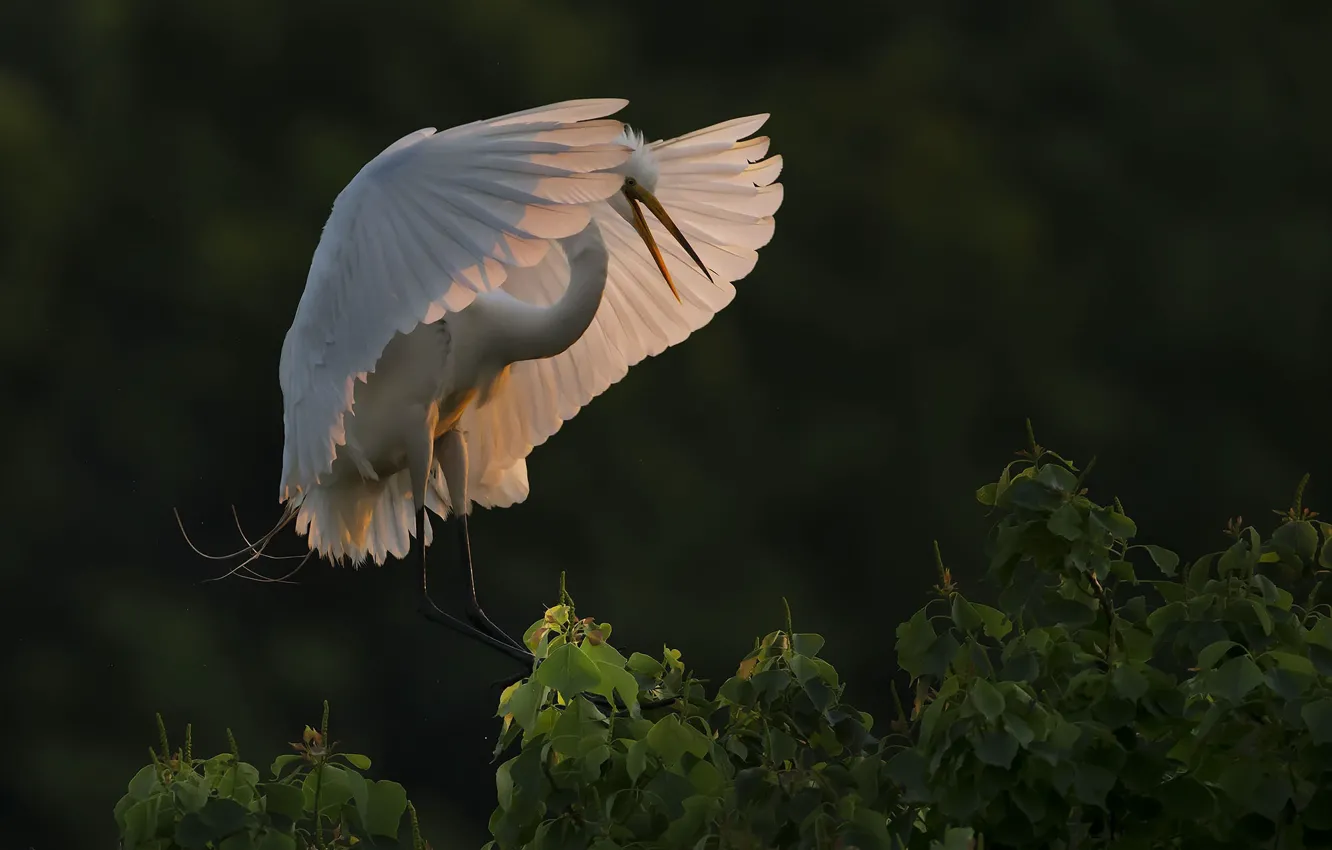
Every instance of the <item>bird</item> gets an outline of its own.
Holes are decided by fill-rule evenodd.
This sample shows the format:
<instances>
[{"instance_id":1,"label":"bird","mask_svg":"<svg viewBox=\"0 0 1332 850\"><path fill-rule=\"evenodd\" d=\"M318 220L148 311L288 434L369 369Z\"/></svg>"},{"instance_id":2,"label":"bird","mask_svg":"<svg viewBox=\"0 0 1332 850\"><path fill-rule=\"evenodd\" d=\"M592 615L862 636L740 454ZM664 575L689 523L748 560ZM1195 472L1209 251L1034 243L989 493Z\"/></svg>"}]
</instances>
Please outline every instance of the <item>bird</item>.
<instances>
[{"instance_id":1,"label":"bird","mask_svg":"<svg viewBox=\"0 0 1332 850\"><path fill-rule=\"evenodd\" d=\"M586 404L625 376L629 367L682 341L733 300L733 282L748 275L774 231L774 216L782 201L781 156L767 156L769 139L751 136L767 121L767 113L726 121L672 139L653 141L613 117L628 101L608 98L566 101L437 131L430 127L402 137L367 163L339 193L324 226L279 361L285 439L279 495L284 524L292 520L313 553L351 566L408 558L414 542L420 553L422 613L521 661L531 652L490 621L478 602L467 522L474 505L509 508L529 495L526 458ZM429 512L452 522L469 589L465 613L471 626L441 611L430 597L426 552L434 537Z\"/></svg>"}]
</instances>

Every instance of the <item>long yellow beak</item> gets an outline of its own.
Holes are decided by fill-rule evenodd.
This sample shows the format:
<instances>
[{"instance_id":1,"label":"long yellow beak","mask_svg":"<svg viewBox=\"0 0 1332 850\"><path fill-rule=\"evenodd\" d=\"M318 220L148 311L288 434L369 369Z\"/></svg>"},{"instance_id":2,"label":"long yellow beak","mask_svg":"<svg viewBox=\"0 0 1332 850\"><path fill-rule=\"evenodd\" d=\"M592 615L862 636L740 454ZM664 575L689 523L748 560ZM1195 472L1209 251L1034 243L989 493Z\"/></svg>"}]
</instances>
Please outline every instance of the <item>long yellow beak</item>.
<instances>
[{"instance_id":1,"label":"long yellow beak","mask_svg":"<svg viewBox=\"0 0 1332 850\"><path fill-rule=\"evenodd\" d=\"M633 223L636 230L645 243L677 302L681 301L679 294L668 270L662 255L639 204L645 205L679 243L712 283L711 275L686 238L672 220L658 200L646 189L633 178L627 178L622 190L633 214Z\"/></svg>"}]
</instances>

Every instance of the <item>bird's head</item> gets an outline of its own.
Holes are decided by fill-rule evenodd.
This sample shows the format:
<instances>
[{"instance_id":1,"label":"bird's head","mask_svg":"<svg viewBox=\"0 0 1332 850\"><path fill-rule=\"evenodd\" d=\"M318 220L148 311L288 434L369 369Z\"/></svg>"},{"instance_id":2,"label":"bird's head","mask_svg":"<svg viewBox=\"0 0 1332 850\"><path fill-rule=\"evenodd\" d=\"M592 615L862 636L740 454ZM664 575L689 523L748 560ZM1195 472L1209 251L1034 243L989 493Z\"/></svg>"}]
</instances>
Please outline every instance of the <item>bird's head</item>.
<instances>
[{"instance_id":1,"label":"bird's head","mask_svg":"<svg viewBox=\"0 0 1332 850\"><path fill-rule=\"evenodd\" d=\"M626 126L617 142L632 148L631 156L614 171L624 176L624 183L620 192L609 199L612 208L633 227L642 239L677 301L680 297L642 210L645 206L678 242L711 282L710 272L653 193L657 186L659 172L653 151L645 144L643 135Z\"/></svg>"}]
</instances>

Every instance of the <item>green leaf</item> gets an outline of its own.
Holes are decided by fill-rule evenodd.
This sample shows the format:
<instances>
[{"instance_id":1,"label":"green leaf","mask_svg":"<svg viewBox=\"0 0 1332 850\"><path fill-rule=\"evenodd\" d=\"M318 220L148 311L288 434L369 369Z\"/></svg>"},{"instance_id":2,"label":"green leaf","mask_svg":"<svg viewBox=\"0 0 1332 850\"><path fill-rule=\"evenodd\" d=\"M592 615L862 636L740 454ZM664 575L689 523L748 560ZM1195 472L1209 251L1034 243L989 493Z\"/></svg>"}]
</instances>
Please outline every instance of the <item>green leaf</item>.
<instances>
[{"instance_id":1,"label":"green leaf","mask_svg":"<svg viewBox=\"0 0 1332 850\"><path fill-rule=\"evenodd\" d=\"M1028 682L1034 680L1040 673L1040 659L1036 652L1022 651L1015 654L1004 662L1001 672L1001 679L1011 681L1021 681Z\"/></svg>"},{"instance_id":2,"label":"green leaf","mask_svg":"<svg viewBox=\"0 0 1332 850\"><path fill-rule=\"evenodd\" d=\"M755 689L750 681L737 676L733 676L725 681L718 690L718 697L730 703L740 706L750 706L755 698Z\"/></svg>"},{"instance_id":3,"label":"green leaf","mask_svg":"<svg viewBox=\"0 0 1332 850\"><path fill-rule=\"evenodd\" d=\"M797 745L795 739L779 729L769 728L766 736L768 754L770 759L779 765L785 762L795 760L797 753Z\"/></svg>"},{"instance_id":4,"label":"green leaf","mask_svg":"<svg viewBox=\"0 0 1332 850\"><path fill-rule=\"evenodd\" d=\"M140 842L156 835L160 809L160 797L150 797L136 802L123 812L124 824L122 835L127 848L136 848Z\"/></svg>"},{"instance_id":5,"label":"green leaf","mask_svg":"<svg viewBox=\"0 0 1332 850\"><path fill-rule=\"evenodd\" d=\"M952 662L957 658L960 645L950 631L939 635L931 645L924 658L921 670L923 674L940 678L944 676Z\"/></svg>"},{"instance_id":6,"label":"green leaf","mask_svg":"<svg viewBox=\"0 0 1332 850\"><path fill-rule=\"evenodd\" d=\"M369 783L362 774L352 769L345 769L343 775L347 785L351 792L351 800L363 823L369 817Z\"/></svg>"},{"instance_id":7,"label":"green leaf","mask_svg":"<svg viewBox=\"0 0 1332 850\"><path fill-rule=\"evenodd\" d=\"M574 645L566 643L556 648L538 667L535 674L535 679L545 686L555 689L567 700L586 690L590 690L600 685L601 677L597 667L591 659Z\"/></svg>"},{"instance_id":8,"label":"green leaf","mask_svg":"<svg viewBox=\"0 0 1332 850\"><path fill-rule=\"evenodd\" d=\"M689 751L701 759L708 751L708 740L699 732L681 721L677 715L670 714L656 722L645 738L648 745L667 764L678 764L684 753Z\"/></svg>"},{"instance_id":9,"label":"green leaf","mask_svg":"<svg viewBox=\"0 0 1332 850\"><path fill-rule=\"evenodd\" d=\"M1096 620L1097 614L1096 610L1080 601L1070 599L1056 598L1049 601L1046 606L1046 612L1054 621L1076 629L1089 625Z\"/></svg>"},{"instance_id":10,"label":"green leaf","mask_svg":"<svg viewBox=\"0 0 1332 850\"><path fill-rule=\"evenodd\" d=\"M352 765L360 770L366 770L370 769L372 762L367 756L361 754L351 753L340 753L340 755Z\"/></svg>"},{"instance_id":11,"label":"green leaf","mask_svg":"<svg viewBox=\"0 0 1332 850\"><path fill-rule=\"evenodd\" d=\"M633 652L629 658L628 667L634 672L650 680L657 680L664 674L665 670L661 662L645 654L638 652Z\"/></svg>"},{"instance_id":12,"label":"green leaf","mask_svg":"<svg viewBox=\"0 0 1332 850\"><path fill-rule=\"evenodd\" d=\"M1035 737L1035 732L1027 721L1012 712L1005 712L1003 719L1004 728L1015 738L1020 746L1024 748L1031 744Z\"/></svg>"},{"instance_id":13,"label":"green leaf","mask_svg":"<svg viewBox=\"0 0 1332 850\"><path fill-rule=\"evenodd\" d=\"M1235 804L1239 804L1241 813L1248 807L1255 789L1261 779L1260 769L1251 760L1234 761L1222 772L1215 782Z\"/></svg>"},{"instance_id":14,"label":"green leaf","mask_svg":"<svg viewBox=\"0 0 1332 850\"><path fill-rule=\"evenodd\" d=\"M885 819L882 814L876 812L865 806L858 806L853 813L846 835L852 840L847 846L864 850L890 850L894 845L889 833Z\"/></svg>"},{"instance_id":15,"label":"green leaf","mask_svg":"<svg viewBox=\"0 0 1332 850\"><path fill-rule=\"evenodd\" d=\"M626 760L626 768L631 781L636 783L638 779L647 768L647 761L649 749L648 743L644 738L633 742L629 747Z\"/></svg>"},{"instance_id":16,"label":"green leaf","mask_svg":"<svg viewBox=\"0 0 1332 850\"><path fill-rule=\"evenodd\" d=\"M1231 649L1240 645L1226 638L1212 643L1199 652L1197 665L1201 673L1214 668L1218 662L1222 660Z\"/></svg>"},{"instance_id":17,"label":"green leaf","mask_svg":"<svg viewBox=\"0 0 1332 850\"><path fill-rule=\"evenodd\" d=\"M1332 742L1332 698L1325 698L1306 704L1301 710L1301 717L1311 733L1314 744L1319 746Z\"/></svg>"},{"instance_id":18,"label":"green leaf","mask_svg":"<svg viewBox=\"0 0 1332 850\"><path fill-rule=\"evenodd\" d=\"M1229 659L1209 675L1208 684L1210 693L1224 698L1233 703L1241 703L1246 695L1263 682L1263 675L1249 655L1244 655Z\"/></svg>"},{"instance_id":19,"label":"green leaf","mask_svg":"<svg viewBox=\"0 0 1332 850\"><path fill-rule=\"evenodd\" d=\"M1169 577L1175 577L1180 560L1178 555L1172 551L1156 545L1146 544L1142 547L1147 550L1153 561L1163 574Z\"/></svg>"},{"instance_id":20,"label":"green leaf","mask_svg":"<svg viewBox=\"0 0 1332 850\"><path fill-rule=\"evenodd\" d=\"M1063 502L1060 494L1047 486L1030 478L1019 478L998 496L997 503L1001 506L1018 508L1038 512L1052 512Z\"/></svg>"},{"instance_id":21,"label":"green leaf","mask_svg":"<svg viewBox=\"0 0 1332 850\"><path fill-rule=\"evenodd\" d=\"M1317 645L1327 649L1332 650L1332 618L1324 617L1320 617L1313 627L1309 630L1306 638L1309 643Z\"/></svg>"},{"instance_id":22,"label":"green leaf","mask_svg":"<svg viewBox=\"0 0 1332 850\"><path fill-rule=\"evenodd\" d=\"M535 678L530 678L521 684L512 694L503 709L513 716L515 722L527 733L531 733L537 725L539 713L547 692L545 686Z\"/></svg>"},{"instance_id":23,"label":"green leaf","mask_svg":"<svg viewBox=\"0 0 1332 850\"><path fill-rule=\"evenodd\" d=\"M611 749L603 742L592 747L582 754L579 759L581 766L583 784L593 784L598 782L602 775L602 765L611 759Z\"/></svg>"},{"instance_id":24,"label":"green leaf","mask_svg":"<svg viewBox=\"0 0 1332 850\"><path fill-rule=\"evenodd\" d=\"M1036 790L1023 785L1018 785L1010 791L1013 801L1026 817L1034 824L1044 820L1047 812L1047 807L1043 794Z\"/></svg>"},{"instance_id":25,"label":"green leaf","mask_svg":"<svg viewBox=\"0 0 1332 850\"><path fill-rule=\"evenodd\" d=\"M988 730L981 733L973 751L981 762L998 767L1008 771L1019 748L1018 742L1008 731Z\"/></svg>"},{"instance_id":26,"label":"green leaf","mask_svg":"<svg viewBox=\"0 0 1332 850\"><path fill-rule=\"evenodd\" d=\"M1103 767L1085 762L1076 764L1075 768L1074 789L1076 796L1084 802L1098 806L1104 807L1106 797L1116 781L1116 774Z\"/></svg>"},{"instance_id":27,"label":"green leaf","mask_svg":"<svg viewBox=\"0 0 1332 850\"><path fill-rule=\"evenodd\" d=\"M136 803L132 796L126 792L118 801L113 809L113 816L118 827L123 831L125 827L125 822L124 817L126 810Z\"/></svg>"},{"instance_id":28,"label":"green leaf","mask_svg":"<svg viewBox=\"0 0 1332 850\"><path fill-rule=\"evenodd\" d=\"M1279 668L1303 675L1311 676L1315 674L1314 665L1307 657L1284 651L1276 650L1271 650L1264 653L1263 657L1271 659Z\"/></svg>"},{"instance_id":29,"label":"green leaf","mask_svg":"<svg viewBox=\"0 0 1332 850\"><path fill-rule=\"evenodd\" d=\"M209 798L210 794L210 789L202 784L202 778L193 773L186 773L177 776L171 784L170 789L181 812L194 812L203 807Z\"/></svg>"},{"instance_id":30,"label":"green leaf","mask_svg":"<svg viewBox=\"0 0 1332 850\"><path fill-rule=\"evenodd\" d=\"M1264 602L1270 605L1276 604L1284 610L1288 609L1289 605L1281 606L1280 601L1282 591L1265 575L1260 573L1254 575L1251 580L1251 584L1261 593Z\"/></svg>"},{"instance_id":31,"label":"green leaf","mask_svg":"<svg viewBox=\"0 0 1332 850\"><path fill-rule=\"evenodd\" d=\"M953 594L951 602L951 614L953 622L964 632L971 632L981 627L984 621L979 614L961 594Z\"/></svg>"},{"instance_id":32,"label":"green leaf","mask_svg":"<svg viewBox=\"0 0 1332 850\"><path fill-rule=\"evenodd\" d=\"M1059 750L1065 752L1069 751L1078 743L1082 736L1082 730L1076 725L1058 716L1048 740Z\"/></svg>"},{"instance_id":33,"label":"green leaf","mask_svg":"<svg viewBox=\"0 0 1332 850\"><path fill-rule=\"evenodd\" d=\"M524 753L520 754L502 764L496 771L496 777L497 799L500 809L508 811L514 809L515 795L515 783L512 775L513 769L522 757Z\"/></svg>"},{"instance_id":34,"label":"green leaf","mask_svg":"<svg viewBox=\"0 0 1332 850\"><path fill-rule=\"evenodd\" d=\"M802 633L792 635L792 648L797 653L812 658L818 655L825 644L825 639L820 635L812 633Z\"/></svg>"},{"instance_id":35,"label":"green leaf","mask_svg":"<svg viewBox=\"0 0 1332 850\"><path fill-rule=\"evenodd\" d=\"M1201 591L1210 577L1211 563L1215 557L1215 553L1202 557L1193 563L1189 570L1185 585L1196 594Z\"/></svg>"},{"instance_id":36,"label":"green leaf","mask_svg":"<svg viewBox=\"0 0 1332 850\"><path fill-rule=\"evenodd\" d=\"M620 699L634 717L641 715L638 698L639 688L637 679L621 665L617 666L597 660L597 668L600 675L600 684L592 691L614 702L614 695L618 694Z\"/></svg>"},{"instance_id":37,"label":"green leaf","mask_svg":"<svg viewBox=\"0 0 1332 850\"><path fill-rule=\"evenodd\" d=\"M247 811L245 807L233 800L229 799L213 798L197 814L210 829L212 838L222 838L240 830L244 828Z\"/></svg>"},{"instance_id":38,"label":"green leaf","mask_svg":"<svg viewBox=\"0 0 1332 850\"><path fill-rule=\"evenodd\" d=\"M1256 785L1248 798L1249 803L1253 810L1272 820L1276 820L1293 794L1293 788L1289 777L1283 768L1277 771L1266 773Z\"/></svg>"},{"instance_id":39,"label":"green leaf","mask_svg":"<svg viewBox=\"0 0 1332 850\"><path fill-rule=\"evenodd\" d=\"M819 675L820 679L835 688L839 686L839 677L834 667L824 659L815 657L813 660L819 671Z\"/></svg>"},{"instance_id":40,"label":"green leaf","mask_svg":"<svg viewBox=\"0 0 1332 850\"><path fill-rule=\"evenodd\" d=\"M320 813L326 814L335 811L354 797L352 788L346 777L346 771L340 767L329 763L311 770L302 783L305 810L313 812L317 795Z\"/></svg>"},{"instance_id":41,"label":"green leaf","mask_svg":"<svg viewBox=\"0 0 1332 850\"><path fill-rule=\"evenodd\" d=\"M1121 581L1136 585L1138 581L1134 567L1130 562L1123 560L1113 560L1110 564L1110 573Z\"/></svg>"},{"instance_id":42,"label":"green leaf","mask_svg":"<svg viewBox=\"0 0 1332 850\"><path fill-rule=\"evenodd\" d=\"M366 831L369 835L396 839L402 815L406 810L408 801L406 791L401 784L388 780L381 780L368 784L368 795L367 814L364 818Z\"/></svg>"},{"instance_id":43,"label":"green leaf","mask_svg":"<svg viewBox=\"0 0 1332 850\"><path fill-rule=\"evenodd\" d=\"M1147 616L1147 626L1155 636L1159 638L1168 626L1186 615L1188 610L1184 602L1173 602L1154 610Z\"/></svg>"},{"instance_id":44,"label":"green leaf","mask_svg":"<svg viewBox=\"0 0 1332 850\"><path fill-rule=\"evenodd\" d=\"M694 796L694 790L687 778L678 773L670 771L661 771L656 773L645 786L645 791L657 797L668 818L674 819L681 817L684 813L683 801L688 798Z\"/></svg>"},{"instance_id":45,"label":"green leaf","mask_svg":"<svg viewBox=\"0 0 1332 850\"><path fill-rule=\"evenodd\" d=\"M578 695L560 714L549 735L550 744L553 750L563 756L573 757L581 754L596 743L606 741L609 731L604 722L605 718L600 711L583 697Z\"/></svg>"},{"instance_id":46,"label":"green leaf","mask_svg":"<svg viewBox=\"0 0 1332 850\"><path fill-rule=\"evenodd\" d=\"M1318 644L1310 643L1307 647L1309 653L1309 657L1316 670L1320 675L1332 678L1332 651Z\"/></svg>"},{"instance_id":47,"label":"green leaf","mask_svg":"<svg viewBox=\"0 0 1332 850\"><path fill-rule=\"evenodd\" d=\"M595 643L590 639L585 639L580 645L579 649L595 663L605 663L614 668L623 670L627 664L627 659L614 647L604 640Z\"/></svg>"},{"instance_id":48,"label":"green leaf","mask_svg":"<svg viewBox=\"0 0 1332 850\"><path fill-rule=\"evenodd\" d=\"M1127 516L1112 510L1103 508L1098 510L1093 514L1107 529L1116 539L1128 541L1137 535L1137 527L1133 520Z\"/></svg>"},{"instance_id":49,"label":"green leaf","mask_svg":"<svg viewBox=\"0 0 1332 850\"><path fill-rule=\"evenodd\" d=\"M920 609L906 622L899 624L896 630L898 663L914 679L920 675L925 662L926 654L937 636L924 609Z\"/></svg>"},{"instance_id":50,"label":"green leaf","mask_svg":"<svg viewBox=\"0 0 1332 850\"><path fill-rule=\"evenodd\" d=\"M878 796L880 770L883 766L882 755L877 753L872 755L854 758L849 771L863 800L872 799Z\"/></svg>"},{"instance_id":51,"label":"green leaf","mask_svg":"<svg viewBox=\"0 0 1332 850\"><path fill-rule=\"evenodd\" d=\"M1005 711L1005 700L1003 694L988 681L984 679L977 679L973 684L968 697L971 704L990 722L994 722Z\"/></svg>"},{"instance_id":52,"label":"green leaf","mask_svg":"<svg viewBox=\"0 0 1332 850\"><path fill-rule=\"evenodd\" d=\"M720 773L714 765L707 761L699 761L689 772L688 777L691 783L700 794L709 796L720 795L724 785L724 780Z\"/></svg>"},{"instance_id":53,"label":"green leaf","mask_svg":"<svg viewBox=\"0 0 1332 850\"><path fill-rule=\"evenodd\" d=\"M972 816L984 804L973 780L962 777L955 777L953 781L944 786L940 793L937 805L939 812L956 822L970 820Z\"/></svg>"},{"instance_id":54,"label":"green leaf","mask_svg":"<svg viewBox=\"0 0 1332 850\"><path fill-rule=\"evenodd\" d=\"M1259 623L1263 629L1265 635L1272 635L1273 624L1269 613L1266 606L1262 601L1250 598L1248 601L1257 618Z\"/></svg>"},{"instance_id":55,"label":"green leaf","mask_svg":"<svg viewBox=\"0 0 1332 850\"><path fill-rule=\"evenodd\" d=\"M268 782L261 786L261 792L266 799L265 807L268 812L280 814L293 821L300 820L304 809L304 795L300 787L286 783L276 782Z\"/></svg>"},{"instance_id":56,"label":"green leaf","mask_svg":"<svg viewBox=\"0 0 1332 850\"><path fill-rule=\"evenodd\" d=\"M903 749L890 759L885 770L888 777L906 790L911 799L922 801L928 798L927 776L928 764L924 756L916 749Z\"/></svg>"},{"instance_id":57,"label":"green leaf","mask_svg":"<svg viewBox=\"0 0 1332 850\"><path fill-rule=\"evenodd\" d=\"M996 483L990 483L978 488L975 494L977 499L982 505L991 506L995 505L996 496L998 489Z\"/></svg>"},{"instance_id":58,"label":"green leaf","mask_svg":"<svg viewBox=\"0 0 1332 850\"><path fill-rule=\"evenodd\" d=\"M205 850L211 841L222 838L214 835L211 828L198 813L186 813L176 825L173 837L174 843L185 850Z\"/></svg>"},{"instance_id":59,"label":"green leaf","mask_svg":"<svg viewBox=\"0 0 1332 850\"><path fill-rule=\"evenodd\" d=\"M803 685L809 681L819 679L820 671L811 658L793 652L789 661L790 668L797 681Z\"/></svg>"},{"instance_id":60,"label":"green leaf","mask_svg":"<svg viewBox=\"0 0 1332 850\"><path fill-rule=\"evenodd\" d=\"M996 639L1002 639L1012 631L1012 622L1001 610L985 605L972 602L971 607L981 618L984 623L984 631L986 635Z\"/></svg>"},{"instance_id":61,"label":"green leaf","mask_svg":"<svg viewBox=\"0 0 1332 850\"><path fill-rule=\"evenodd\" d=\"M270 829L265 831L256 846L256 850L297 850L295 837Z\"/></svg>"},{"instance_id":62,"label":"green leaf","mask_svg":"<svg viewBox=\"0 0 1332 850\"><path fill-rule=\"evenodd\" d=\"M222 840L217 846L218 850L256 850L253 839L248 831L242 831L233 834Z\"/></svg>"},{"instance_id":63,"label":"green leaf","mask_svg":"<svg viewBox=\"0 0 1332 850\"><path fill-rule=\"evenodd\" d=\"M774 667L753 675L749 680L753 686L758 697L765 702L770 702L778 697L791 683L791 675L786 669Z\"/></svg>"},{"instance_id":64,"label":"green leaf","mask_svg":"<svg viewBox=\"0 0 1332 850\"><path fill-rule=\"evenodd\" d=\"M259 771L252 765L244 762L240 762L233 765L230 769L226 770L217 786L217 790L220 797L233 799L239 803L247 805L254 800L255 790L259 781Z\"/></svg>"},{"instance_id":65,"label":"green leaf","mask_svg":"<svg viewBox=\"0 0 1332 850\"><path fill-rule=\"evenodd\" d=\"M1047 527L1049 531L1057 536L1070 541L1077 540L1082 536L1084 520L1082 513L1070 503L1064 503L1052 514L1047 522Z\"/></svg>"},{"instance_id":66,"label":"green leaf","mask_svg":"<svg viewBox=\"0 0 1332 850\"><path fill-rule=\"evenodd\" d=\"M1223 577L1236 573L1247 576L1251 571L1254 558L1246 544L1242 539L1237 539L1225 552L1221 557L1217 566L1219 574Z\"/></svg>"},{"instance_id":67,"label":"green leaf","mask_svg":"<svg viewBox=\"0 0 1332 850\"><path fill-rule=\"evenodd\" d=\"M303 756L298 754L291 753L277 756L270 767L274 778L279 778L283 769L287 766L301 761Z\"/></svg>"},{"instance_id":68,"label":"green leaf","mask_svg":"<svg viewBox=\"0 0 1332 850\"><path fill-rule=\"evenodd\" d=\"M1111 672L1111 684L1117 694L1126 699L1135 702L1148 692L1149 684L1145 676L1136 669L1125 664L1117 664Z\"/></svg>"},{"instance_id":69,"label":"green leaf","mask_svg":"<svg viewBox=\"0 0 1332 850\"><path fill-rule=\"evenodd\" d=\"M1036 475L1035 480L1058 492L1065 493L1072 493L1077 482L1076 477L1068 470L1058 464L1046 463L1039 470Z\"/></svg>"},{"instance_id":70,"label":"green leaf","mask_svg":"<svg viewBox=\"0 0 1332 850\"><path fill-rule=\"evenodd\" d=\"M139 769L128 784L128 793L136 800L144 800L163 789L157 774L157 769L151 764Z\"/></svg>"},{"instance_id":71,"label":"green leaf","mask_svg":"<svg viewBox=\"0 0 1332 850\"><path fill-rule=\"evenodd\" d=\"M1318 543L1318 533L1312 523L1302 520L1297 520L1283 523L1271 535L1272 542L1296 553L1302 560L1312 560L1316 552Z\"/></svg>"}]
</instances>

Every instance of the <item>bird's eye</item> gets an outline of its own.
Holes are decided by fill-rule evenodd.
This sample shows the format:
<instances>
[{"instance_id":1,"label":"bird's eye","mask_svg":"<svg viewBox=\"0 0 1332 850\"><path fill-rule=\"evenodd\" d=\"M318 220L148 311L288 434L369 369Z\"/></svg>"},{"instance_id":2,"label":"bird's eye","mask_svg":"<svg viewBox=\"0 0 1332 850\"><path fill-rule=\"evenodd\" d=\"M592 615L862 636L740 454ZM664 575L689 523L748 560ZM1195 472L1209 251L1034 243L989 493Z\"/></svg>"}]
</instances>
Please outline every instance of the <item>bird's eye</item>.
<instances>
[{"instance_id":1,"label":"bird's eye","mask_svg":"<svg viewBox=\"0 0 1332 850\"><path fill-rule=\"evenodd\" d=\"M625 181L625 185L630 186L636 185L636 179L632 177L627 177Z\"/></svg>"}]
</instances>

